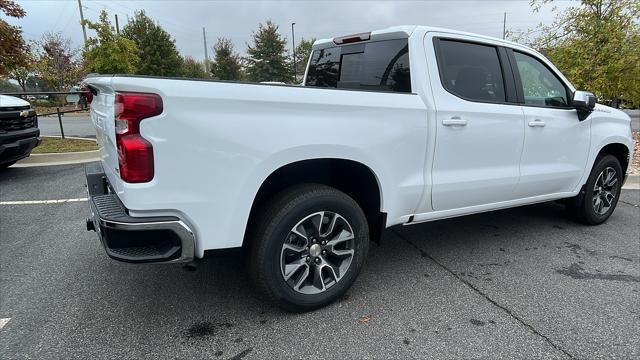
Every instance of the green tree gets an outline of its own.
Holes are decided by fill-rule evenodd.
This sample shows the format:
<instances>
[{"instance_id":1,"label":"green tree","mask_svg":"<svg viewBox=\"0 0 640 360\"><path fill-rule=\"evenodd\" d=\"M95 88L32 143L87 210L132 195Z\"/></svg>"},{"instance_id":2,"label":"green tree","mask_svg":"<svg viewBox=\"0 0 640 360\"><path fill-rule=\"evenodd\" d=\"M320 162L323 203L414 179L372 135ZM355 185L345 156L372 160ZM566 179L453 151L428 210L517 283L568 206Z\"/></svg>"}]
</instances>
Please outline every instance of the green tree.
<instances>
[{"instance_id":1,"label":"green tree","mask_svg":"<svg viewBox=\"0 0 640 360\"><path fill-rule=\"evenodd\" d=\"M534 32L544 34L527 42L550 58L577 88L592 91L601 99L610 102L617 107L623 100L627 105L640 106L640 3L636 0L582 0L580 4L569 8L558 15L552 25L539 27ZM553 0L533 0L534 12ZM527 39L526 35L519 40Z\"/></svg>"},{"instance_id":2,"label":"green tree","mask_svg":"<svg viewBox=\"0 0 640 360\"><path fill-rule=\"evenodd\" d=\"M16 59L9 70L8 75L10 79L16 80L23 91L27 91L27 83L29 79L33 77L37 62L32 53L27 47L22 53L16 56L20 59Z\"/></svg>"},{"instance_id":3,"label":"green tree","mask_svg":"<svg viewBox=\"0 0 640 360\"><path fill-rule=\"evenodd\" d=\"M213 78L219 80L240 80L242 67L241 68L240 57L236 52L235 54L233 44L230 39L223 38L219 38L213 48L214 52L214 61L210 65Z\"/></svg>"},{"instance_id":4,"label":"green tree","mask_svg":"<svg viewBox=\"0 0 640 360\"><path fill-rule=\"evenodd\" d=\"M121 35L116 34L108 19L107 13L103 10L100 14L98 22L85 21L88 28L96 31L96 36L88 39L84 54L87 72L92 72L106 74L114 74L118 73L131 74L136 72L139 59L135 42Z\"/></svg>"},{"instance_id":5,"label":"green tree","mask_svg":"<svg viewBox=\"0 0 640 360\"><path fill-rule=\"evenodd\" d=\"M296 47L295 56L296 54L296 72L300 80L304 75L308 61L312 51L312 46L316 39L314 37L310 40L305 40L303 37L300 42Z\"/></svg>"},{"instance_id":6,"label":"green tree","mask_svg":"<svg viewBox=\"0 0 640 360\"><path fill-rule=\"evenodd\" d=\"M143 10L135 12L133 19L123 28L122 35L127 38L135 42L137 49L137 55L140 60L135 74L163 76L179 76L182 70L182 58L175 46L175 42L168 33L157 23L147 16Z\"/></svg>"},{"instance_id":7,"label":"green tree","mask_svg":"<svg viewBox=\"0 0 640 360\"><path fill-rule=\"evenodd\" d=\"M273 81L290 82L292 79L292 69L288 57L286 49L286 39L278 33L278 26L269 20L264 25L260 23L258 31L253 34L253 44L248 46L247 52L248 56L246 59L247 65L247 75L249 80L254 82Z\"/></svg>"},{"instance_id":8,"label":"green tree","mask_svg":"<svg viewBox=\"0 0 640 360\"><path fill-rule=\"evenodd\" d=\"M207 78L208 76L207 72L206 72L204 67L204 63L196 60L190 56L186 56L183 60L182 65L182 76L189 78Z\"/></svg>"},{"instance_id":9,"label":"green tree","mask_svg":"<svg viewBox=\"0 0 640 360\"><path fill-rule=\"evenodd\" d=\"M71 47L71 40L63 37L61 33L45 33L37 48L38 53L35 59L35 66L40 78L46 85L50 89L54 91L67 91L71 87L77 84L82 78L83 74L81 62L78 58L78 50Z\"/></svg>"},{"instance_id":10,"label":"green tree","mask_svg":"<svg viewBox=\"0 0 640 360\"><path fill-rule=\"evenodd\" d=\"M9 71L15 67L24 65L22 56L27 49L23 38L21 29L19 27L10 25L0 16L0 76L6 75ZM17 4L13 1L9 0L0 0L0 11L4 16L16 18L21 18L26 15L25 11Z\"/></svg>"}]
</instances>

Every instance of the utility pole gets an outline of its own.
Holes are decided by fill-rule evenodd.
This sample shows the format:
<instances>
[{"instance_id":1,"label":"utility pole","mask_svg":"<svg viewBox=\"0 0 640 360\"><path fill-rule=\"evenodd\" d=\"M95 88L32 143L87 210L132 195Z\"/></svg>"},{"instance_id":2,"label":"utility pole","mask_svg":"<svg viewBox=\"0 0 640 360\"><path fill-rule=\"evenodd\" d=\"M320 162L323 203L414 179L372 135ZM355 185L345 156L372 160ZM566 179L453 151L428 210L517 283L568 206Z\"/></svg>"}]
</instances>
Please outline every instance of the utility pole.
<instances>
[{"instance_id":1,"label":"utility pole","mask_svg":"<svg viewBox=\"0 0 640 360\"><path fill-rule=\"evenodd\" d=\"M208 53L206 36L205 27L203 27L203 36L204 44L205 62L205 70L208 74L209 71L208 66L209 59L208 61Z\"/></svg>"},{"instance_id":2,"label":"utility pole","mask_svg":"<svg viewBox=\"0 0 640 360\"><path fill-rule=\"evenodd\" d=\"M116 13L115 16L115 18L116 32L118 36L120 34L119 29L118 15Z\"/></svg>"},{"instance_id":3,"label":"utility pole","mask_svg":"<svg viewBox=\"0 0 640 360\"><path fill-rule=\"evenodd\" d=\"M295 43L295 39L294 26L296 24L294 21L291 25L292 37L293 61L294 79L295 82L297 82L297 66L295 48L296 47Z\"/></svg>"},{"instance_id":4,"label":"utility pole","mask_svg":"<svg viewBox=\"0 0 640 360\"><path fill-rule=\"evenodd\" d=\"M504 11L503 24L503 41L506 37L506 17L507 13L505 12Z\"/></svg>"},{"instance_id":5,"label":"utility pole","mask_svg":"<svg viewBox=\"0 0 640 360\"><path fill-rule=\"evenodd\" d=\"M83 10L81 2L81 0L78 0L79 9L81 21L82 28L84 41L84 46L86 47L87 40L86 29L84 21Z\"/></svg>"}]
</instances>

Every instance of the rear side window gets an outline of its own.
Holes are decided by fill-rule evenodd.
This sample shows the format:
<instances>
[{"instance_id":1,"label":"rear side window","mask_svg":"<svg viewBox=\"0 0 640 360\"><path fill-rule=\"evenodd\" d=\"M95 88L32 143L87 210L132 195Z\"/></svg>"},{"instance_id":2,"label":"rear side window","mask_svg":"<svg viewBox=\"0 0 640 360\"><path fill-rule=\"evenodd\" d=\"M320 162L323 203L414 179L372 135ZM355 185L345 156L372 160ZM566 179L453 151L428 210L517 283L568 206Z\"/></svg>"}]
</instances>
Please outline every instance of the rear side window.
<instances>
[{"instance_id":1,"label":"rear side window","mask_svg":"<svg viewBox=\"0 0 640 360\"><path fill-rule=\"evenodd\" d=\"M439 40L438 49L438 64L443 85L448 91L462 98L473 101L494 102L505 102L505 96L504 83L501 66L499 59L497 48L492 46L449 40Z\"/></svg>"},{"instance_id":2,"label":"rear side window","mask_svg":"<svg viewBox=\"0 0 640 360\"><path fill-rule=\"evenodd\" d=\"M411 85L408 46L407 38L340 46L314 51L312 55L305 84L312 87L322 87L369 90L376 91L411 92Z\"/></svg>"}]
</instances>

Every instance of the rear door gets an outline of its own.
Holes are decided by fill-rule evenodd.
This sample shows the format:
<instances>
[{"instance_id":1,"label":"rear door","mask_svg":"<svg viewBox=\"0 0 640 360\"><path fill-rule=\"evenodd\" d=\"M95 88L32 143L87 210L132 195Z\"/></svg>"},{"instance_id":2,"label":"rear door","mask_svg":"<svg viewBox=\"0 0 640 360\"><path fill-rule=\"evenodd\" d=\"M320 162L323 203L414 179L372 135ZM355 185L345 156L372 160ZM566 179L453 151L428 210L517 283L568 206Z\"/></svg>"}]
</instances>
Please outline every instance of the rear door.
<instances>
[{"instance_id":1,"label":"rear door","mask_svg":"<svg viewBox=\"0 0 640 360\"><path fill-rule=\"evenodd\" d=\"M505 50L499 46L473 38L451 39L436 34L426 37L425 49L434 48L438 72L430 72L436 110L436 139L434 161L430 172L432 179L432 206L434 210L448 210L512 200L519 178L519 164L524 138L524 116L515 94L515 85Z\"/></svg>"},{"instance_id":2,"label":"rear door","mask_svg":"<svg viewBox=\"0 0 640 360\"><path fill-rule=\"evenodd\" d=\"M571 93L569 88L552 68L535 55L508 49L515 77L516 86L523 106L525 118L525 137L523 153L521 161L521 178L516 190L516 196L520 198L570 192L577 186L586 165L590 142L590 120L579 121L577 111L570 106Z\"/></svg>"}]
</instances>

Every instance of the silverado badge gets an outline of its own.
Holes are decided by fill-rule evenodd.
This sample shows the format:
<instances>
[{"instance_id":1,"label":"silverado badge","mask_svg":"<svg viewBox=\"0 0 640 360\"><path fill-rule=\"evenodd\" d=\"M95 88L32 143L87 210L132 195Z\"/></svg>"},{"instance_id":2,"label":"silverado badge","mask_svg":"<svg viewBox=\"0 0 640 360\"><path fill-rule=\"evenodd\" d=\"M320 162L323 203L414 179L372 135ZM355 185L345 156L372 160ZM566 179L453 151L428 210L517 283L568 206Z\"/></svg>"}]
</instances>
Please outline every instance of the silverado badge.
<instances>
[{"instance_id":1,"label":"silverado badge","mask_svg":"<svg viewBox=\"0 0 640 360\"><path fill-rule=\"evenodd\" d=\"M19 116L25 118L29 116L29 112L28 110L24 110L19 113Z\"/></svg>"}]
</instances>

